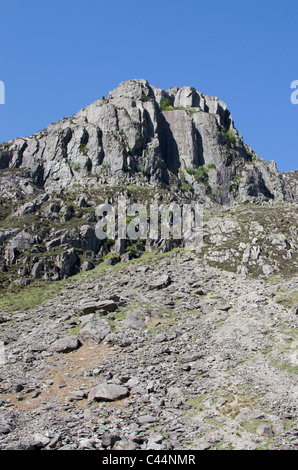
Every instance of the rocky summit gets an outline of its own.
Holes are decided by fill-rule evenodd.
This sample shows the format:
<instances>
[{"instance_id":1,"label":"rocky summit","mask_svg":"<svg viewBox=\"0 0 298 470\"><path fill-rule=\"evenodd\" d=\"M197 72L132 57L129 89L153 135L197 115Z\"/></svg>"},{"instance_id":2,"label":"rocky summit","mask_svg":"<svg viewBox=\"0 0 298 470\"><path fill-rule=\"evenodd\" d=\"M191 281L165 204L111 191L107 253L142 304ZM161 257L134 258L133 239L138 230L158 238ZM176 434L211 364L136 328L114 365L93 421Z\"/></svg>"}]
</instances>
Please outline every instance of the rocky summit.
<instances>
[{"instance_id":1,"label":"rocky summit","mask_svg":"<svg viewBox=\"0 0 298 470\"><path fill-rule=\"evenodd\" d=\"M263 160L243 141L224 102L187 86L161 90L142 80L130 80L71 117L52 124L32 136L13 139L0 145L0 449L43 449L154 450L221 449L225 450L298 449L298 391L297 186L298 172L280 173L274 163ZM104 238L98 237L98 226L106 215L99 211L100 207L116 206L120 197L134 207L133 213L124 212L125 223L140 228L140 207L157 203L161 213L167 210L168 238L158 228L156 237L120 237L120 210L115 215L115 233ZM198 204L203 210L202 222L198 230L202 243L196 247L186 230L175 238L173 231L173 208L194 207Z\"/></svg>"}]
</instances>

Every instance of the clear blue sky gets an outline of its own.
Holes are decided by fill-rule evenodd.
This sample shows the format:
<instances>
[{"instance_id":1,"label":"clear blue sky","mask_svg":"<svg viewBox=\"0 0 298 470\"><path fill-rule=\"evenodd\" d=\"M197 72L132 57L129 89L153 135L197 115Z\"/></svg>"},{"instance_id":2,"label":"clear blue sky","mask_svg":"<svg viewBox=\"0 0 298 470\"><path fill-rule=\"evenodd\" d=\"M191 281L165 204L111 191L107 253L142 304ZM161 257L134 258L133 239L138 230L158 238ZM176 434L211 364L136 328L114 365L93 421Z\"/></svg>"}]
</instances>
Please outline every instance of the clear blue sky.
<instances>
[{"instance_id":1,"label":"clear blue sky","mask_svg":"<svg viewBox=\"0 0 298 470\"><path fill-rule=\"evenodd\" d=\"M291 103L291 82L298 79L298 0L152 0L145 2L141 0L84 0L54 0L50 2L41 0L0 0L0 78L6 85L6 105L0 105L0 141L6 141L18 136L27 136L66 116L70 116L116 87L120 82L134 78L146 78L150 84L166 89L172 86L192 85L203 93L217 96L226 102L235 122L236 127L250 146L265 160L276 160L280 172L297 169L297 155L298 106Z\"/></svg>"}]
</instances>

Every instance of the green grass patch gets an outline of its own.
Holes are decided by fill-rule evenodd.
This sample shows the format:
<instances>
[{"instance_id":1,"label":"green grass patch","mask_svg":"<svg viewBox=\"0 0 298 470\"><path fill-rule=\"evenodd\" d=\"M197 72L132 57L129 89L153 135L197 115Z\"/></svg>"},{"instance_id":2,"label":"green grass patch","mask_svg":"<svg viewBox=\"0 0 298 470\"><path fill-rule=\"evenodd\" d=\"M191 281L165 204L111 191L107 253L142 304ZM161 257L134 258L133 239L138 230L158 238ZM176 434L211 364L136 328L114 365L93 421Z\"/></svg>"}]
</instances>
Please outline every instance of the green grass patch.
<instances>
[{"instance_id":1,"label":"green grass patch","mask_svg":"<svg viewBox=\"0 0 298 470\"><path fill-rule=\"evenodd\" d=\"M291 308L292 307L298 303L298 290L295 291L280 295L281 296L277 297L277 302L282 304L283 306L287 308Z\"/></svg>"},{"instance_id":2,"label":"green grass patch","mask_svg":"<svg viewBox=\"0 0 298 470\"><path fill-rule=\"evenodd\" d=\"M68 334L72 335L77 336L80 330L81 325L79 324L77 324L77 326L69 330L67 330Z\"/></svg>"},{"instance_id":3,"label":"green grass patch","mask_svg":"<svg viewBox=\"0 0 298 470\"><path fill-rule=\"evenodd\" d=\"M7 292L1 296L0 301L1 307L6 309L11 312L18 311L25 311L35 307L57 296L66 285L68 280L63 280L49 283L49 282L36 280L37 281L28 286L23 287L17 286L11 286L12 290Z\"/></svg>"},{"instance_id":4,"label":"green grass patch","mask_svg":"<svg viewBox=\"0 0 298 470\"><path fill-rule=\"evenodd\" d=\"M288 372L291 374L293 374L298 375L298 366L293 365L288 363L286 363L279 361L275 361L275 365L279 368Z\"/></svg>"},{"instance_id":5,"label":"green grass patch","mask_svg":"<svg viewBox=\"0 0 298 470\"><path fill-rule=\"evenodd\" d=\"M187 400L186 403L192 407L192 410L189 410L191 411L186 414L189 416L193 416L204 409L203 403L204 401L208 396L208 395L209 394L205 393L201 395L197 395L196 397L192 397Z\"/></svg>"}]
</instances>

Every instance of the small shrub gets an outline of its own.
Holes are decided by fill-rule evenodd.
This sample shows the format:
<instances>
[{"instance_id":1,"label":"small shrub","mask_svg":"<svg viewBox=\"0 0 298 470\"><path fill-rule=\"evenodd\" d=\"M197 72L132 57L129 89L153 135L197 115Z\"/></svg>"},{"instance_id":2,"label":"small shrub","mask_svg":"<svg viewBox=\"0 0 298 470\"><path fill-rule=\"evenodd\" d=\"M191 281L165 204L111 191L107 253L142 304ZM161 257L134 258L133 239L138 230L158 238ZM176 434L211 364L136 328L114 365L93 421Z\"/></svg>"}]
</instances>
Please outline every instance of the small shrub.
<instances>
[{"instance_id":1,"label":"small shrub","mask_svg":"<svg viewBox=\"0 0 298 470\"><path fill-rule=\"evenodd\" d=\"M208 174L207 170L202 166L199 166L194 172L195 181L198 182L205 183L207 182L209 177Z\"/></svg>"},{"instance_id":2,"label":"small shrub","mask_svg":"<svg viewBox=\"0 0 298 470\"><path fill-rule=\"evenodd\" d=\"M125 251L127 252L125 253L129 253L132 257L138 257L139 255L139 250L134 246L128 246Z\"/></svg>"},{"instance_id":3,"label":"small shrub","mask_svg":"<svg viewBox=\"0 0 298 470\"><path fill-rule=\"evenodd\" d=\"M109 253L103 257L103 260L116 258L116 259L120 258L118 254L114 252L111 252Z\"/></svg>"},{"instance_id":4,"label":"small shrub","mask_svg":"<svg viewBox=\"0 0 298 470\"><path fill-rule=\"evenodd\" d=\"M13 144L13 142L6 142L4 145L5 149L9 149Z\"/></svg>"},{"instance_id":5,"label":"small shrub","mask_svg":"<svg viewBox=\"0 0 298 470\"><path fill-rule=\"evenodd\" d=\"M80 153L81 153L85 154L87 151L88 150L86 144L81 144L79 148Z\"/></svg>"},{"instance_id":6,"label":"small shrub","mask_svg":"<svg viewBox=\"0 0 298 470\"><path fill-rule=\"evenodd\" d=\"M161 111L166 111L172 109L173 109L170 102L169 98L162 98L160 101L160 107Z\"/></svg>"},{"instance_id":7,"label":"small shrub","mask_svg":"<svg viewBox=\"0 0 298 470\"><path fill-rule=\"evenodd\" d=\"M150 101L150 97L144 93L142 93L141 100L142 102L146 102Z\"/></svg>"},{"instance_id":8,"label":"small shrub","mask_svg":"<svg viewBox=\"0 0 298 470\"><path fill-rule=\"evenodd\" d=\"M102 258L102 261L109 265L113 266L121 261L121 260L120 256L116 253L108 253L107 255Z\"/></svg>"},{"instance_id":9,"label":"small shrub","mask_svg":"<svg viewBox=\"0 0 298 470\"><path fill-rule=\"evenodd\" d=\"M79 161L78 163L77 161L73 163L72 168L74 171L78 171L80 168L80 166Z\"/></svg>"},{"instance_id":10,"label":"small shrub","mask_svg":"<svg viewBox=\"0 0 298 470\"><path fill-rule=\"evenodd\" d=\"M190 175L194 175L194 169L190 167L185 166L185 168L186 172Z\"/></svg>"},{"instance_id":11,"label":"small shrub","mask_svg":"<svg viewBox=\"0 0 298 470\"><path fill-rule=\"evenodd\" d=\"M227 130L223 128L221 131L222 136L224 141L224 143L226 146L230 146L236 143L236 138L232 130L231 129Z\"/></svg>"},{"instance_id":12,"label":"small shrub","mask_svg":"<svg viewBox=\"0 0 298 470\"><path fill-rule=\"evenodd\" d=\"M209 163L207 166L208 169L216 169L216 167L214 163Z\"/></svg>"}]
</instances>

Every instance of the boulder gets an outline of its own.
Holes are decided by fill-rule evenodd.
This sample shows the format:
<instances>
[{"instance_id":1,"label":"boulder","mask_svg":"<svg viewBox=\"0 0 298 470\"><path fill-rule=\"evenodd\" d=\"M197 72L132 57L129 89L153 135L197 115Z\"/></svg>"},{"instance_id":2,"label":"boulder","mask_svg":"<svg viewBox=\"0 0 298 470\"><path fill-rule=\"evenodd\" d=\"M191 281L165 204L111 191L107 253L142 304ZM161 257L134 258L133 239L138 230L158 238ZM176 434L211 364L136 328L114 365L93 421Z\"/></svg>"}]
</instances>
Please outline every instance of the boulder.
<instances>
[{"instance_id":1,"label":"boulder","mask_svg":"<svg viewBox=\"0 0 298 470\"><path fill-rule=\"evenodd\" d=\"M132 311L128 311L124 322L124 327L129 329L138 330L143 330L145 327L144 321L141 318L136 312Z\"/></svg>"},{"instance_id":2,"label":"boulder","mask_svg":"<svg viewBox=\"0 0 298 470\"><path fill-rule=\"evenodd\" d=\"M256 432L256 433L260 435L265 436L268 438L269 438L273 437L275 433L274 432L273 428L270 425L266 424L260 424L257 429Z\"/></svg>"},{"instance_id":3,"label":"boulder","mask_svg":"<svg viewBox=\"0 0 298 470\"><path fill-rule=\"evenodd\" d=\"M137 446L136 445L132 440L128 439L124 439L117 442L116 443L113 447L113 450L123 450L132 451L136 450Z\"/></svg>"},{"instance_id":4,"label":"boulder","mask_svg":"<svg viewBox=\"0 0 298 470\"><path fill-rule=\"evenodd\" d=\"M109 447L113 447L116 442L121 440L120 436L119 435L111 434L105 434L102 438L102 446L106 448Z\"/></svg>"},{"instance_id":5,"label":"boulder","mask_svg":"<svg viewBox=\"0 0 298 470\"><path fill-rule=\"evenodd\" d=\"M129 392L127 388L119 385L113 384L101 383L90 390L88 397L89 400L104 401L113 401L120 400L128 396Z\"/></svg>"},{"instance_id":6,"label":"boulder","mask_svg":"<svg viewBox=\"0 0 298 470\"><path fill-rule=\"evenodd\" d=\"M88 201L88 199L86 195L81 195L79 196L78 196L75 202L75 203L78 207L83 208L90 207L90 205Z\"/></svg>"},{"instance_id":7,"label":"boulder","mask_svg":"<svg viewBox=\"0 0 298 470\"><path fill-rule=\"evenodd\" d=\"M69 248L71 249L66 250L60 255L57 256L56 266L59 268L61 278L62 277L68 277L78 272L79 259L75 249L73 248Z\"/></svg>"},{"instance_id":8,"label":"boulder","mask_svg":"<svg viewBox=\"0 0 298 470\"><path fill-rule=\"evenodd\" d=\"M0 423L0 435L5 435L10 433L11 431L11 427L5 423Z\"/></svg>"},{"instance_id":9,"label":"boulder","mask_svg":"<svg viewBox=\"0 0 298 470\"><path fill-rule=\"evenodd\" d=\"M265 276L268 277L272 274L273 271L271 266L267 264L265 264L262 266L262 270Z\"/></svg>"},{"instance_id":10,"label":"boulder","mask_svg":"<svg viewBox=\"0 0 298 470\"><path fill-rule=\"evenodd\" d=\"M100 247L102 242L96 235L95 227L94 227L90 225L82 225L80 228L80 233L81 247L84 251L88 250L93 251L97 253Z\"/></svg>"},{"instance_id":11,"label":"boulder","mask_svg":"<svg viewBox=\"0 0 298 470\"><path fill-rule=\"evenodd\" d=\"M157 418L151 415L140 415L137 420L139 424L147 424L157 422L158 420Z\"/></svg>"},{"instance_id":12,"label":"boulder","mask_svg":"<svg viewBox=\"0 0 298 470\"><path fill-rule=\"evenodd\" d=\"M91 270L93 270L95 267L94 263L90 261L84 261L81 265L81 270L85 272Z\"/></svg>"},{"instance_id":13,"label":"boulder","mask_svg":"<svg viewBox=\"0 0 298 470\"><path fill-rule=\"evenodd\" d=\"M104 319L96 318L92 318L91 320L86 322L80 329L78 337L79 341L83 344L97 344L101 343L106 336L111 332L111 328L108 322Z\"/></svg>"},{"instance_id":14,"label":"boulder","mask_svg":"<svg viewBox=\"0 0 298 470\"><path fill-rule=\"evenodd\" d=\"M158 276L157 278L151 281L149 285L149 289L153 290L154 289L162 289L166 287L171 284L171 279L169 275L165 274L165 275Z\"/></svg>"},{"instance_id":15,"label":"boulder","mask_svg":"<svg viewBox=\"0 0 298 470\"><path fill-rule=\"evenodd\" d=\"M34 265L31 272L32 277L34 277L36 279L41 277L41 274L44 269L44 265L43 261L39 261L34 264Z\"/></svg>"},{"instance_id":16,"label":"boulder","mask_svg":"<svg viewBox=\"0 0 298 470\"><path fill-rule=\"evenodd\" d=\"M97 312L98 311L100 311L105 314L117 310L118 306L116 302L112 300L87 300L85 301L84 301L79 305L74 308L75 312L80 315L84 315Z\"/></svg>"},{"instance_id":17,"label":"boulder","mask_svg":"<svg viewBox=\"0 0 298 470\"><path fill-rule=\"evenodd\" d=\"M104 260L105 264L107 264L111 266L113 266L119 262L121 261L121 257L117 255L113 255L115 256L109 256Z\"/></svg>"},{"instance_id":18,"label":"boulder","mask_svg":"<svg viewBox=\"0 0 298 470\"><path fill-rule=\"evenodd\" d=\"M53 352L64 353L68 353L75 350L79 348L79 342L77 337L75 336L68 336L55 341L51 346L51 351Z\"/></svg>"}]
</instances>

